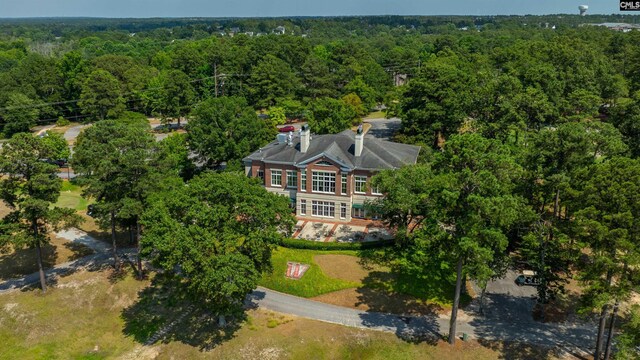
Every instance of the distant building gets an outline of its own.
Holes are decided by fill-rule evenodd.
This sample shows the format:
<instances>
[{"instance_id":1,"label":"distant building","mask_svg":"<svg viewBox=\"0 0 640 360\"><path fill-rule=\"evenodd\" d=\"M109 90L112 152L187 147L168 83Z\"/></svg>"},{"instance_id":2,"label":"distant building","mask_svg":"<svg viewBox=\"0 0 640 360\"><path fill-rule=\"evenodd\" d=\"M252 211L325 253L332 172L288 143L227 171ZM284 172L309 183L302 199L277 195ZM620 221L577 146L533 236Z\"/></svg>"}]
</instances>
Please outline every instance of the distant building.
<instances>
[{"instance_id":1,"label":"distant building","mask_svg":"<svg viewBox=\"0 0 640 360\"><path fill-rule=\"evenodd\" d=\"M607 23L593 24L586 24L584 25L598 26L605 27L615 31L628 32L635 30L640 29L640 25L635 24L621 23L615 23L605 22Z\"/></svg>"},{"instance_id":2,"label":"distant building","mask_svg":"<svg viewBox=\"0 0 640 360\"><path fill-rule=\"evenodd\" d=\"M284 26L279 26L274 29L274 33L278 35L284 35L286 32L286 30Z\"/></svg>"},{"instance_id":3,"label":"distant building","mask_svg":"<svg viewBox=\"0 0 640 360\"><path fill-rule=\"evenodd\" d=\"M417 162L420 147L381 140L364 134L360 128L357 134L350 129L337 134L317 135L312 136L308 127L304 126L298 134L278 134L277 140L267 145L243 159L246 176L260 178L266 190L289 197L298 218L317 219L342 222L349 222L354 218L365 218L372 215L367 213L364 207L365 201L379 199L383 194L371 186L372 176L383 169L394 169Z\"/></svg>"},{"instance_id":4,"label":"distant building","mask_svg":"<svg viewBox=\"0 0 640 360\"><path fill-rule=\"evenodd\" d=\"M406 84L408 79L408 74L394 74L394 85L397 86L401 86Z\"/></svg>"},{"instance_id":5,"label":"distant building","mask_svg":"<svg viewBox=\"0 0 640 360\"><path fill-rule=\"evenodd\" d=\"M246 35L251 37L254 36L254 32L250 31L249 32L245 32L245 36Z\"/></svg>"}]
</instances>

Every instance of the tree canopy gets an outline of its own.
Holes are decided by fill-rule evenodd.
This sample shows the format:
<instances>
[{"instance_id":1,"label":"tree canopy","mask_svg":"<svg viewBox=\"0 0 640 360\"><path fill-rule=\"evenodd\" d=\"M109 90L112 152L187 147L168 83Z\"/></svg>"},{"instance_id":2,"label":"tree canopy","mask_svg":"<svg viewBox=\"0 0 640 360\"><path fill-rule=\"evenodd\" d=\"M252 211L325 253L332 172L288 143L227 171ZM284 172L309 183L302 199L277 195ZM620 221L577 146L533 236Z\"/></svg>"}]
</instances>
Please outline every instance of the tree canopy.
<instances>
[{"instance_id":1,"label":"tree canopy","mask_svg":"<svg viewBox=\"0 0 640 360\"><path fill-rule=\"evenodd\" d=\"M271 249L286 232L290 231L295 222L290 212L288 199L268 192L253 180L240 173L215 173L207 172L192 179L187 185L173 191L170 196L155 197L143 218L145 233L142 244L145 252L157 266L170 271L178 269L178 273L186 281L188 291L204 306L216 314L229 315L241 311L243 301L247 294L255 288L262 272L270 269Z\"/></svg>"}]
</instances>

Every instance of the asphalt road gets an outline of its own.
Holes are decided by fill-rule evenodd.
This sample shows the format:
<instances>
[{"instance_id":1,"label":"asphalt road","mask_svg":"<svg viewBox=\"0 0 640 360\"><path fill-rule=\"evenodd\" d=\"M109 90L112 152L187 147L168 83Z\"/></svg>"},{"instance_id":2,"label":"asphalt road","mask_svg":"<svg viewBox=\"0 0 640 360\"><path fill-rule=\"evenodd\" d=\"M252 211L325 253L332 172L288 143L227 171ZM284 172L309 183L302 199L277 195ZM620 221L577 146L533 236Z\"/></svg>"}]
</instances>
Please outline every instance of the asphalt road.
<instances>
[{"instance_id":1,"label":"asphalt road","mask_svg":"<svg viewBox=\"0 0 640 360\"><path fill-rule=\"evenodd\" d=\"M91 125L88 124L84 124L86 125L80 125L74 126L68 129L64 134L64 138L67 142L74 141L82 130L87 127Z\"/></svg>"},{"instance_id":2,"label":"asphalt road","mask_svg":"<svg viewBox=\"0 0 640 360\"><path fill-rule=\"evenodd\" d=\"M449 330L449 319L445 316L429 316L415 317L363 311L326 304L273 291L260 287L248 296L247 307L256 306L275 311L321 321L354 327L395 333L400 338L415 341L431 341L443 334L447 334ZM568 353L579 354L589 353L594 342L596 330L594 326L580 326L573 324L547 324L535 322L520 322L509 318L470 316L459 316L457 323L457 333L459 337L464 333L475 339L523 342L558 348Z\"/></svg>"}]
</instances>

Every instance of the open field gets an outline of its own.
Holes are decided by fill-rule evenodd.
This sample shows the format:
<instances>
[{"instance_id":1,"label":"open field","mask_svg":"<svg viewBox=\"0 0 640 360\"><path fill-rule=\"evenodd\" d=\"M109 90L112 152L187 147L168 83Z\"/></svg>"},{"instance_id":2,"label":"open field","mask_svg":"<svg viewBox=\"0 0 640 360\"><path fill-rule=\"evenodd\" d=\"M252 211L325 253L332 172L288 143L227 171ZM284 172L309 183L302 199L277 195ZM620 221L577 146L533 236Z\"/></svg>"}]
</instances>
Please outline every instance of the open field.
<instances>
[{"instance_id":1,"label":"open field","mask_svg":"<svg viewBox=\"0 0 640 360\"><path fill-rule=\"evenodd\" d=\"M273 272L264 276L260 284L270 289L327 303L369 311L385 312L401 314L418 314L445 313L449 311L453 288L451 283L434 277L429 279L416 279L410 276L393 273L388 268L380 266L363 266L355 251L337 251L333 252L279 248L273 254ZM307 264L311 267L300 280L285 279L286 264L288 260ZM469 297L465 295L462 299L463 304L469 301Z\"/></svg>"},{"instance_id":2,"label":"open field","mask_svg":"<svg viewBox=\"0 0 640 360\"><path fill-rule=\"evenodd\" d=\"M407 342L390 333L363 330L309 320L258 309L248 311L246 320L238 326L231 325L224 331L220 331L209 317L197 311L181 318L165 337L150 345L142 345L151 335L184 312L183 299L172 295L154 280L136 280L130 275L118 278L112 277L110 270L76 272L63 278L43 296L38 290L16 291L0 295L0 336L3 340L0 355L1 359L32 359L55 358L94 359L343 359L502 359L553 358L547 350L516 344L458 342L454 348L440 341L436 344Z\"/></svg>"}]
</instances>

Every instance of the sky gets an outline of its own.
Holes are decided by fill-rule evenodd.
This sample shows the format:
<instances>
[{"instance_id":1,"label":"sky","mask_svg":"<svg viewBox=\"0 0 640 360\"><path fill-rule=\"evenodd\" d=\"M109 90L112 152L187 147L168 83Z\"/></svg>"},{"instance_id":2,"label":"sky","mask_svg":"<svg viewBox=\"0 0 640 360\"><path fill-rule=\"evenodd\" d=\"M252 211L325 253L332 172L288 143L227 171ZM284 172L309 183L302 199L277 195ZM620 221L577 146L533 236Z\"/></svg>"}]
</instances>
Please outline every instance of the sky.
<instances>
[{"instance_id":1,"label":"sky","mask_svg":"<svg viewBox=\"0 0 640 360\"><path fill-rule=\"evenodd\" d=\"M383 15L493 15L556 14L560 13L577 14L579 5L584 4L588 5L590 14L607 14L618 13L619 0L436 0L269 0L0 0L0 18L7 17L77 17L81 16L96 17L264 17L291 16Z\"/></svg>"}]
</instances>

